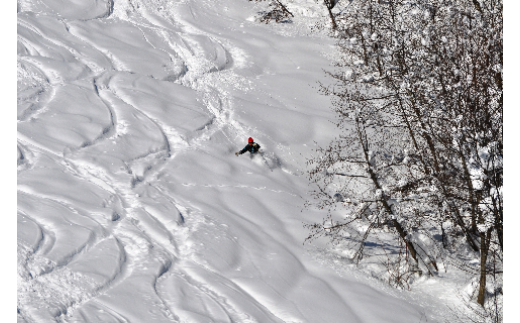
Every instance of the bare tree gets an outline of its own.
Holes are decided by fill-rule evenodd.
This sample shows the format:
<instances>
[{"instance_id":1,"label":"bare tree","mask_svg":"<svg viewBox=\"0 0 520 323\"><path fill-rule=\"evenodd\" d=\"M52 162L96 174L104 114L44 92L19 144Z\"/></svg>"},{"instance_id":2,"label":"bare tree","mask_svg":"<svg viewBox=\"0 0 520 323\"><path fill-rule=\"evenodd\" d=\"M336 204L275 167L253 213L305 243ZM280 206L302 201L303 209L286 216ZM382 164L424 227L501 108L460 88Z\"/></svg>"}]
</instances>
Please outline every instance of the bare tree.
<instances>
[{"instance_id":1,"label":"bare tree","mask_svg":"<svg viewBox=\"0 0 520 323\"><path fill-rule=\"evenodd\" d=\"M337 27L337 25L333 13L332 15L332 10L339 1L340 0L316 0L318 3L321 2L325 5L328 11L330 19L331 19L332 29L336 29Z\"/></svg>"},{"instance_id":2,"label":"bare tree","mask_svg":"<svg viewBox=\"0 0 520 323\"><path fill-rule=\"evenodd\" d=\"M261 13L260 21L267 24L273 20L277 23L287 21L290 17L294 17L294 16L281 1L277 0L269 0L268 10ZM268 0L248 0L253 1L262 2Z\"/></svg>"}]
</instances>

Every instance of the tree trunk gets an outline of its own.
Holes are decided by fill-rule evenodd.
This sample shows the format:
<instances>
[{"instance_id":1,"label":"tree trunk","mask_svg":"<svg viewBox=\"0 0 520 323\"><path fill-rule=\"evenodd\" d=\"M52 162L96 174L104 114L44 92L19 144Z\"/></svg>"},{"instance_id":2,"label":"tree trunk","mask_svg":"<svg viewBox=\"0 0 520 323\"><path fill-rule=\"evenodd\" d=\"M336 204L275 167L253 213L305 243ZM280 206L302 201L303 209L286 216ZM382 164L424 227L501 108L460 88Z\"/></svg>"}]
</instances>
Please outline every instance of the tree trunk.
<instances>
[{"instance_id":1,"label":"tree trunk","mask_svg":"<svg viewBox=\"0 0 520 323\"><path fill-rule=\"evenodd\" d=\"M481 256L480 275L479 292L477 302L482 306L484 306L486 287L486 277L487 273L486 269L486 265L490 242L491 234L492 229L488 229L487 233L481 233Z\"/></svg>"},{"instance_id":2,"label":"tree trunk","mask_svg":"<svg viewBox=\"0 0 520 323\"><path fill-rule=\"evenodd\" d=\"M281 6L283 12L284 12L292 17L294 17L294 15L287 9L285 5L278 0L275 1L280 5L280 8Z\"/></svg>"},{"instance_id":3,"label":"tree trunk","mask_svg":"<svg viewBox=\"0 0 520 323\"><path fill-rule=\"evenodd\" d=\"M334 17L331 11L332 10L327 7L329 13L330 19L331 17L332 27L334 30L337 29L337 25L335 21Z\"/></svg>"},{"instance_id":4,"label":"tree trunk","mask_svg":"<svg viewBox=\"0 0 520 323\"><path fill-rule=\"evenodd\" d=\"M468 189L469 198L471 206L471 225L473 233L477 233L477 223L476 225L478 214L478 202L475 197L475 191L472 182L471 178L464 153L461 148L459 152L459 156L460 156L464 172L464 175ZM462 146L461 142L459 145Z\"/></svg>"},{"instance_id":5,"label":"tree trunk","mask_svg":"<svg viewBox=\"0 0 520 323\"><path fill-rule=\"evenodd\" d=\"M378 181L377 177L372 168L368 154L368 143L364 140L358 120L356 124L358 135L359 140L362 147L368 172L373 183L376 188L377 189L382 191L382 188ZM408 238L408 234L407 232L396 219L393 219L393 223L401 238L407 246L411 256L418 263L418 259L416 250L412 242ZM386 211L389 215L394 213L384 197L380 199Z\"/></svg>"}]
</instances>

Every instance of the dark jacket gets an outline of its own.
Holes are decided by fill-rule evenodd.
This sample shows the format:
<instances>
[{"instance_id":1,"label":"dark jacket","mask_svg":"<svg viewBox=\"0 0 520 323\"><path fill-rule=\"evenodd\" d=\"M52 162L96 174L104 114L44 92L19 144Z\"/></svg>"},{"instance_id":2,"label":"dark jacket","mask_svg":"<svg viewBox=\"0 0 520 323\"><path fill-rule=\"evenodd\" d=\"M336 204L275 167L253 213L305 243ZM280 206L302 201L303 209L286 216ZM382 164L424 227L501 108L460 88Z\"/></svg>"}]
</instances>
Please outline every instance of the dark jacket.
<instances>
[{"instance_id":1,"label":"dark jacket","mask_svg":"<svg viewBox=\"0 0 520 323\"><path fill-rule=\"evenodd\" d=\"M242 154L248 151L252 154L258 152L258 151L261 147L260 145L254 142L250 144L248 143L240 152L239 150L239 154Z\"/></svg>"}]
</instances>

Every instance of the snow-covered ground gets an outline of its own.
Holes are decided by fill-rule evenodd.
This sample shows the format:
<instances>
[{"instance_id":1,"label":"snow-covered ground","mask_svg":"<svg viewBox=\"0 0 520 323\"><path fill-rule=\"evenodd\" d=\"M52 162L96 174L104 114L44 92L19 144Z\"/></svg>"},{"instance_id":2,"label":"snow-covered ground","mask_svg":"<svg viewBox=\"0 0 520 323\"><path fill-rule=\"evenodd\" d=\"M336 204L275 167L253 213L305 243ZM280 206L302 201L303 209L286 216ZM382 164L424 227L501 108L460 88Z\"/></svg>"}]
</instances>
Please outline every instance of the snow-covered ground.
<instances>
[{"instance_id":1,"label":"snow-covered ground","mask_svg":"<svg viewBox=\"0 0 520 323\"><path fill-rule=\"evenodd\" d=\"M457 303L457 296L438 279L421 282L414 292L397 291L351 267L346 259L323 252L319 245L302 245L308 233L301 223L319 220L323 216L316 211L301 210L310 188L302 172L314 142L324 144L337 134L328 98L318 95L316 81L326 81L323 69L329 68L334 42L323 34L309 34L309 22L327 15L311 0L290 1L291 9L308 19L287 24L265 25L253 20L262 4L241 0L75 0L18 0L17 16L18 152L17 234L18 248L18 322L439 322L446 305ZM233 153L244 147L250 135L261 145L265 155L251 159L247 153L237 158Z\"/></svg>"}]
</instances>

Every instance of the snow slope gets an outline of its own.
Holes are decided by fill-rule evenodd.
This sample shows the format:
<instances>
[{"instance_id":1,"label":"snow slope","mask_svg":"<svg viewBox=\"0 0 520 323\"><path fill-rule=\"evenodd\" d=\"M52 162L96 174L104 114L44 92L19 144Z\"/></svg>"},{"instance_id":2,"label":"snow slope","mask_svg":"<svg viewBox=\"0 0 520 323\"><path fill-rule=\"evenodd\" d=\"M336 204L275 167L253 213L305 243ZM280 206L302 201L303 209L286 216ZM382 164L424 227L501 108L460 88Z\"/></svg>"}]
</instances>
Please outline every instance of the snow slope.
<instances>
[{"instance_id":1,"label":"snow slope","mask_svg":"<svg viewBox=\"0 0 520 323\"><path fill-rule=\"evenodd\" d=\"M434 323L435 301L398 292L357 274L344 275L321 263L301 244L308 233L301 223L321 217L318 212L300 212L309 187L301 172L314 141L325 144L336 134L327 97L318 96L314 82L324 79L323 68L330 66L326 56L333 51L332 41L323 35L308 35L305 23L266 25L253 21L260 5L244 0L70 0L18 0L18 111L18 206L18 322L419 322L426 318ZM234 157L251 135L265 150L263 158ZM317 16L313 0L291 3L299 13Z\"/></svg>"}]
</instances>

